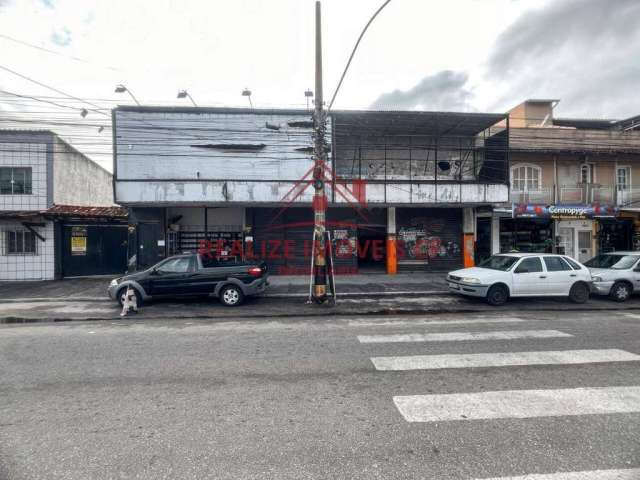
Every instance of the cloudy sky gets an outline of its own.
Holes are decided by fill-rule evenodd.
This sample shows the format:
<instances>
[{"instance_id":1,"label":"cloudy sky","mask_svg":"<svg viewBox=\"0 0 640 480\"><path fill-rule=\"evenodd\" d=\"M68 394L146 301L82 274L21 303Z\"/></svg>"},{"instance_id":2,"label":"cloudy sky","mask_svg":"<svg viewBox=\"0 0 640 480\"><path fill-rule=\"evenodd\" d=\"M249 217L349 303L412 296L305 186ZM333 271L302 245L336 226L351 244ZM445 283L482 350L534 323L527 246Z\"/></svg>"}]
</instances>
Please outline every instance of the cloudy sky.
<instances>
[{"instance_id":1,"label":"cloudy sky","mask_svg":"<svg viewBox=\"0 0 640 480\"><path fill-rule=\"evenodd\" d=\"M247 106L247 99L239 95L244 87L252 89L254 106L263 107L304 107L304 90L313 86L314 0L0 0L0 91L45 99L57 105L0 92L0 120L19 118L21 126L37 126L45 119L80 148L109 168L108 151L111 132L97 128L108 121L107 110L118 103L132 103L128 95L114 93L115 84L124 83L143 104L190 104L187 99L175 99L178 89L187 89L199 105L224 106ZM392 0L368 31L338 97L335 107L479 111L504 111L526 98L561 98L555 115L600 118L623 118L640 112L640 0ZM382 0L323 0L325 95L331 95L359 32ZM23 77L29 78L57 89L56 93ZM90 110L84 119L78 114L81 107Z\"/></svg>"}]
</instances>

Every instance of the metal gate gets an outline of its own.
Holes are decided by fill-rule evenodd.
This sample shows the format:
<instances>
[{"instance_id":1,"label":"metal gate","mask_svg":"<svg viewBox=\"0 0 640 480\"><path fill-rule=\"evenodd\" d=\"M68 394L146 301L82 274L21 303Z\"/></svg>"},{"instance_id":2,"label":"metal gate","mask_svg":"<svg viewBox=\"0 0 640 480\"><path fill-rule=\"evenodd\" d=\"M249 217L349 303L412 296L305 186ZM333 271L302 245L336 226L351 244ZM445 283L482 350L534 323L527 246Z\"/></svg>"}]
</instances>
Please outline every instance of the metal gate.
<instances>
[{"instance_id":1,"label":"metal gate","mask_svg":"<svg viewBox=\"0 0 640 480\"><path fill-rule=\"evenodd\" d=\"M125 273L127 257L127 240L128 234L127 225L99 224L63 224L62 233L62 277L116 274Z\"/></svg>"},{"instance_id":2,"label":"metal gate","mask_svg":"<svg viewBox=\"0 0 640 480\"><path fill-rule=\"evenodd\" d=\"M398 263L400 270L408 270L442 272L463 267L462 247L463 243L462 226L462 208L432 208L428 209L418 208L397 208Z\"/></svg>"}]
</instances>

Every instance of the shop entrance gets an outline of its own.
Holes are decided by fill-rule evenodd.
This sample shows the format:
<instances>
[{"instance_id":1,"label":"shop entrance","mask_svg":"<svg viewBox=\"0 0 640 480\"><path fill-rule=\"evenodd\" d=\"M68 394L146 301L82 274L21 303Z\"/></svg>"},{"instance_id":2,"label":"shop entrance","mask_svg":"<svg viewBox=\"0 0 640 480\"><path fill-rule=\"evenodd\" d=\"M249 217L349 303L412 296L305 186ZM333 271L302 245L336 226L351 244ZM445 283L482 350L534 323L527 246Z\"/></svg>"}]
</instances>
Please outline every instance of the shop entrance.
<instances>
[{"instance_id":1,"label":"shop entrance","mask_svg":"<svg viewBox=\"0 0 640 480\"><path fill-rule=\"evenodd\" d=\"M632 220L603 219L599 219L598 246L599 253L605 253L617 251L633 250L632 246L633 232L633 224Z\"/></svg>"},{"instance_id":2,"label":"shop entrance","mask_svg":"<svg viewBox=\"0 0 640 480\"><path fill-rule=\"evenodd\" d=\"M519 218L513 219L508 219L504 218L500 220L500 251L503 253L512 252L535 253L551 253L553 248L553 225L552 220L548 219Z\"/></svg>"},{"instance_id":3,"label":"shop entrance","mask_svg":"<svg viewBox=\"0 0 640 480\"><path fill-rule=\"evenodd\" d=\"M357 234L358 252L358 271L361 273L384 273L386 270L386 226L380 225L359 225Z\"/></svg>"},{"instance_id":4,"label":"shop entrance","mask_svg":"<svg viewBox=\"0 0 640 480\"><path fill-rule=\"evenodd\" d=\"M557 246L557 253L571 257L581 262L585 262L593 257L592 233L593 221L589 220L579 221L558 221Z\"/></svg>"},{"instance_id":5,"label":"shop entrance","mask_svg":"<svg viewBox=\"0 0 640 480\"><path fill-rule=\"evenodd\" d=\"M492 217L477 217L476 234L475 263L477 264L491 256L492 228Z\"/></svg>"}]
</instances>

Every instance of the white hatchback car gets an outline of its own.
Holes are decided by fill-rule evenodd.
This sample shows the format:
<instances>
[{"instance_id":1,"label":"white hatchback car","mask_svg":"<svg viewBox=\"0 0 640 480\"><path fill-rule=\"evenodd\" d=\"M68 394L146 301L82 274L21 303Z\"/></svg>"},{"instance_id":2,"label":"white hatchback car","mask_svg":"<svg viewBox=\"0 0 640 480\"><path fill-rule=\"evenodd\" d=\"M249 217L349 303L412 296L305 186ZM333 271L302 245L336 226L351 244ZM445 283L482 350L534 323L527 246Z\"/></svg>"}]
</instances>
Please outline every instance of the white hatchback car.
<instances>
[{"instance_id":1,"label":"white hatchback car","mask_svg":"<svg viewBox=\"0 0 640 480\"><path fill-rule=\"evenodd\" d=\"M495 255L482 262L476 267L468 268L450 272L447 277L448 285L451 292L469 296L486 298L490 305L502 305L511 297L533 297L538 296L569 297L574 303L585 303L589 297L592 279L589 270L578 262L566 256L551 254L510 253Z\"/></svg>"}]
</instances>

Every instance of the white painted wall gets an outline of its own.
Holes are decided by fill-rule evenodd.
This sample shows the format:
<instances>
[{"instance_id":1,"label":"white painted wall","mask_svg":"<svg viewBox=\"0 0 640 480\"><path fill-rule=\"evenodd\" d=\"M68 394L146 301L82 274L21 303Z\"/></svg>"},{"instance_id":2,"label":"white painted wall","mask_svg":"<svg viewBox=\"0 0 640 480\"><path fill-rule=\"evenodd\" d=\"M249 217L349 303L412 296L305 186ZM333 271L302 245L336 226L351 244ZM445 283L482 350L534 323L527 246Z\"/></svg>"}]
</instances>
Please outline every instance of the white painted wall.
<instances>
[{"instance_id":1,"label":"white painted wall","mask_svg":"<svg viewBox=\"0 0 640 480\"><path fill-rule=\"evenodd\" d=\"M286 125L292 121L310 120L309 114L211 112L193 109L193 111L150 111L116 110L116 202L125 205L192 205L257 204L308 203L312 201L313 189L310 185L306 191L294 200L294 195L288 194L312 167L311 155L295 149L312 146L313 141L310 128L293 128ZM417 183L407 184L393 182L366 184L366 203L392 205L397 204L498 203L509 202L507 185ZM258 151L237 151L197 148L192 145L233 144L264 144L265 148ZM337 203L354 202L353 195L342 189L344 196L328 194ZM267 123L280 126L278 131L266 128ZM332 138L330 130L326 138Z\"/></svg>"},{"instance_id":2,"label":"white painted wall","mask_svg":"<svg viewBox=\"0 0 640 480\"><path fill-rule=\"evenodd\" d=\"M310 120L310 115L202 113L141 112L116 110L117 156L116 168L118 180L137 179L147 179L216 180L221 179L288 180L297 181L313 166L310 153L296 152L296 148L311 147L313 143L310 128L296 128L288 126L288 122ZM264 144L265 148L258 151L236 151L193 147L195 145L220 144L239 144ZM280 126L280 131L266 128L267 124Z\"/></svg>"},{"instance_id":3,"label":"white painted wall","mask_svg":"<svg viewBox=\"0 0 640 480\"><path fill-rule=\"evenodd\" d=\"M0 281L43 280L50 280L54 279L54 270L55 266L54 255L54 231L53 222L49 221L45 222L45 227L35 227L36 231L45 238L45 243L36 238L37 254L20 255L16 254L9 255L6 251L7 240L6 239L7 232L13 230L25 230L20 222L0 220Z\"/></svg>"}]
</instances>

